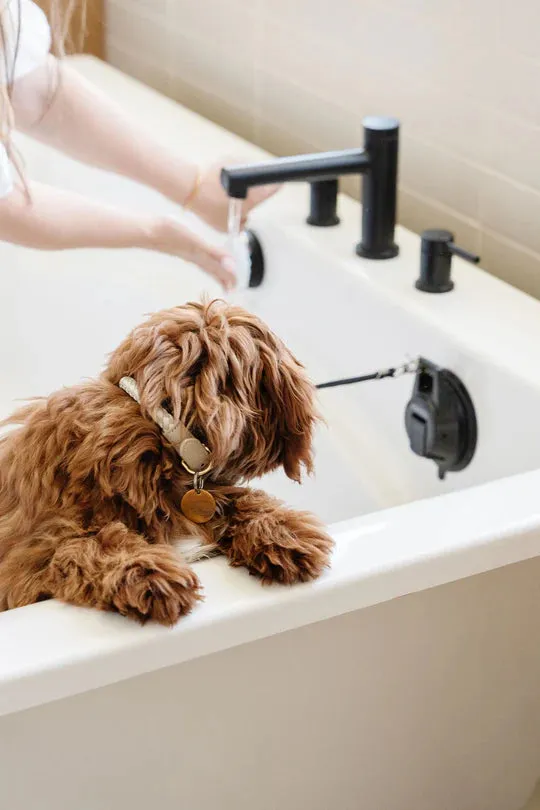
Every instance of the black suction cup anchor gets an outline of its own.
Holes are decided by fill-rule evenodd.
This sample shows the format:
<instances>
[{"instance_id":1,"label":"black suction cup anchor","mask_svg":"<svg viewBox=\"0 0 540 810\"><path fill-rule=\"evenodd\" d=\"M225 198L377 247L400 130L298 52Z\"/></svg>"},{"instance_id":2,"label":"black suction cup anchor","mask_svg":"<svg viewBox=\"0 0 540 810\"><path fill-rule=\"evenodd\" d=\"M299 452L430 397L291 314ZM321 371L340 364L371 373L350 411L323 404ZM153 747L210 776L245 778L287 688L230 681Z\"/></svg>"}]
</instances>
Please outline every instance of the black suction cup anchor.
<instances>
[{"instance_id":1,"label":"black suction cup anchor","mask_svg":"<svg viewBox=\"0 0 540 810\"><path fill-rule=\"evenodd\" d=\"M261 286L264 279L264 255L261 244L259 240L253 231L247 229L246 233L248 240L248 246L251 264L251 270L249 284L249 288L255 288Z\"/></svg>"},{"instance_id":2,"label":"black suction cup anchor","mask_svg":"<svg viewBox=\"0 0 540 810\"><path fill-rule=\"evenodd\" d=\"M474 457L477 441L477 422L474 406L468 391L458 377L452 372L420 358L412 396L406 407L405 416L405 424L411 448L415 454L433 460L437 466L440 480L444 479L447 472L455 472L465 469Z\"/></svg>"}]
</instances>

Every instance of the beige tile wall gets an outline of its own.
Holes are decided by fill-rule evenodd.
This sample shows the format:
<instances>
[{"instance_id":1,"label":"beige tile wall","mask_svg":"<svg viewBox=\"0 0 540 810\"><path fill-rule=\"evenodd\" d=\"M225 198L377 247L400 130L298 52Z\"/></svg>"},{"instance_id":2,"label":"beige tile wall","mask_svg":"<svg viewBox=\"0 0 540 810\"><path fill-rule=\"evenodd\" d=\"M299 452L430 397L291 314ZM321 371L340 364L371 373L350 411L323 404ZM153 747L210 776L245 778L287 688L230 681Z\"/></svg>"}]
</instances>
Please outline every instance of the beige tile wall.
<instances>
[{"instance_id":1,"label":"beige tile wall","mask_svg":"<svg viewBox=\"0 0 540 810\"><path fill-rule=\"evenodd\" d=\"M417 232L426 227L449 227L464 246L480 252L485 268L540 298L540 0L328 0L108 0L106 36L109 62L273 152L282 154L359 145L362 141L361 120L367 113L399 116L402 123L399 221ZM359 185L349 179L345 189L355 194Z\"/></svg>"}]
</instances>

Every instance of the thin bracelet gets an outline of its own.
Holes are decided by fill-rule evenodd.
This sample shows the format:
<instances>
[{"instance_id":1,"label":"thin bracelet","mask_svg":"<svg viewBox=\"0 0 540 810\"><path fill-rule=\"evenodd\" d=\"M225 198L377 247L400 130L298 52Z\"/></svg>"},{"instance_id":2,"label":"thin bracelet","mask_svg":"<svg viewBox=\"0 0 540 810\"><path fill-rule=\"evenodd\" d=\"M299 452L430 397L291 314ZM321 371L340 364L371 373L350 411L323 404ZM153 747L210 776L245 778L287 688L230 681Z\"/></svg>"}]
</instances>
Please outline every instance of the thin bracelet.
<instances>
[{"instance_id":1,"label":"thin bracelet","mask_svg":"<svg viewBox=\"0 0 540 810\"><path fill-rule=\"evenodd\" d=\"M183 204L184 209L189 210L193 204L194 200L197 195L201 185L202 179L202 174L200 168L198 168L196 177L193 186L188 194L186 199Z\"/></svg>"}]
</instances>

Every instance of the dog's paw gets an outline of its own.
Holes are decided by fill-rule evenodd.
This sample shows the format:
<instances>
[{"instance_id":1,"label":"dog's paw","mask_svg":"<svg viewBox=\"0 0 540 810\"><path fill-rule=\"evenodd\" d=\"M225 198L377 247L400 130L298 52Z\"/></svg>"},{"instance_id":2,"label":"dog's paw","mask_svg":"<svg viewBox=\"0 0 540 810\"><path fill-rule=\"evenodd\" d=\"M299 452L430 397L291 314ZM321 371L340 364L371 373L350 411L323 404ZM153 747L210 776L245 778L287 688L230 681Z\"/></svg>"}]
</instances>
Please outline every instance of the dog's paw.
<instances>
[{"instance_id":1,"label":"dog's paw","mask_svg":"<svg viewBox=\"0 0 540 810\"><path fill-rule=\"evenodd\" d=\"M320 576L329 565L332 550L334 545L333 541L314 517L305 513L297 513L290 511L284 521L273 527L271 542L253 545L252 554L244 561L251 574L258 577L266 584L279 583L288 585L313 580Z\"/></svg>"},{"instance_id":2,"label":"dog's paw","mask_svg":"<svg viewBox=\"0 0 540 810\"><path fill-rule=\"evenodd\" d=\"M159 552L170 550L156 548L144 555L144 559L131 561L125 568L117 580L112 601L115 609L123 615L134 618L142 623L153 620L163 625L173 626L181 616L189 613L202 598L200 582L194 572L189 568Z\"/></svg>"}]
</instances>

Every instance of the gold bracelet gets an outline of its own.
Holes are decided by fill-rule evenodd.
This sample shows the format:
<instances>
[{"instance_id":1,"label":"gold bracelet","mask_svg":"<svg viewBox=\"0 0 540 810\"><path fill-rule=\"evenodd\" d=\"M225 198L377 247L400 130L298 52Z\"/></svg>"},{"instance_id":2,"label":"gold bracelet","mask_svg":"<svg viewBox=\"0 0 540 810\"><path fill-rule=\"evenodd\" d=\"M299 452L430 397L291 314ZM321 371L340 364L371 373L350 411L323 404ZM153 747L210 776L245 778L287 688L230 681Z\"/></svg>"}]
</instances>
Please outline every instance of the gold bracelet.
<instances>
[{"instance_id":1,"label":"gold bracelet","mask_svg":"<svg viewBox=\"0 0 540 810\"><path fill-rule=\"evenodd\" d=\"M198 167L196 177L193 186L187 196L185 200L183 205L184 209L189 210L191 207L197 195L201 185L202 179L202 174L200 169Z\"/></svg>"}]
</instances>

